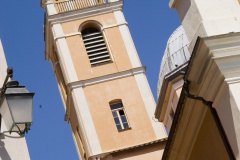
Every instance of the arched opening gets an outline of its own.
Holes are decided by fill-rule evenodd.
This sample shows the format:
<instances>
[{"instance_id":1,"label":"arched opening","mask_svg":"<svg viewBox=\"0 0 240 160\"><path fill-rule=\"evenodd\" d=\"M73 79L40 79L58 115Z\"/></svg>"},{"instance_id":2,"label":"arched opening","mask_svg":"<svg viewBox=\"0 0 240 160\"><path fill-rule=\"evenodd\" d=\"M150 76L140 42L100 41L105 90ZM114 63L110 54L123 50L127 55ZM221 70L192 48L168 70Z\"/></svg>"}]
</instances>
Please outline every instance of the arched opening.
<instances>
[{"instance_id":1,"label":"arched opening","mask_svg":"<svg viewBox=\"0 0 240 160\"><path fill-rule=\"evenodd\" d=\"M94 66L107 63L112 61L111 60L110 55L109 55L107 46L106 46L104 38L101 31L98 28L94 27L87 27L81 31L83 40L88 56L91 65Z\"/></svg>"}]
</instances>

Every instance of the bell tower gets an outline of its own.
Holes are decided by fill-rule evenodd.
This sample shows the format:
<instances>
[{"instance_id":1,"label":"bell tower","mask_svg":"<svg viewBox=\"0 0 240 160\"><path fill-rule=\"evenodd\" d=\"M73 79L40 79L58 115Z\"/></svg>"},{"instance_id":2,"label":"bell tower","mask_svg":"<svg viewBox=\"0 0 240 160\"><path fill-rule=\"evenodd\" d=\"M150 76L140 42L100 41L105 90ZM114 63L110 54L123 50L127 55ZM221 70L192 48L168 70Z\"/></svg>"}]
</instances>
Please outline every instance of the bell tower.
<instances>
[{"instance_id":1,"label":"bell tower","mask_svg":"<svg viewBox=\"0 0 240 160\"><path fill-rule=\"evenodd\" d=\"M52 64L66 112L65 119L70 124L78 153L82 160L95 160L99 159L114 160L114 159L143 160L149 159L153 160L161 158L167 135L163 124L153 118L156 105L149 86L145 73L145 68L141 64L122 11L123 4L123 0L41 0L41 5L46 10L44 30L45 42L45 58Z\"/></svg>"}]
</instances>

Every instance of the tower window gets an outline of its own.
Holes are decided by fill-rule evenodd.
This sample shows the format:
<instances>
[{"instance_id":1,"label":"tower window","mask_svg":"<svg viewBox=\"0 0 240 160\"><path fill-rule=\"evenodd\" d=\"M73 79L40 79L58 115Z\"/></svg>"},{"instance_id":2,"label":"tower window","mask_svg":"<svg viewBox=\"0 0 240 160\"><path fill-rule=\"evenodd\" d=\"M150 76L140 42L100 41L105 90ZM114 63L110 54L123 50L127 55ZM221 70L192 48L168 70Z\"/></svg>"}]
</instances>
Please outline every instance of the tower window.
<instances>
[{"instance_id":1,"label":"tower window","mask_svg":"<svg viewBox=\"0 0 240 160\"><path fill-rule=\"evenodd\" d=\"M118 131L130 128L126 115L124 109L122 102L115 102L117 103L113 103L111 104L110 102L110 106L112 113L116 126L118 130Z\"/></svg>"},{"instance_id":2,"label":"tower window","mask_svg":"<svg viewBox=\"0 0 240 160\"><path fill-rule=\"evenodd\" d=\"M85 45L89 60L90 60L90 64L93 66L106 63L111 62L111 59L109 55L108 50L106 45L102 34L101 31L95 28L87 28L82 31L82 33L83 41Z\"/></svg>"}]
</instances>

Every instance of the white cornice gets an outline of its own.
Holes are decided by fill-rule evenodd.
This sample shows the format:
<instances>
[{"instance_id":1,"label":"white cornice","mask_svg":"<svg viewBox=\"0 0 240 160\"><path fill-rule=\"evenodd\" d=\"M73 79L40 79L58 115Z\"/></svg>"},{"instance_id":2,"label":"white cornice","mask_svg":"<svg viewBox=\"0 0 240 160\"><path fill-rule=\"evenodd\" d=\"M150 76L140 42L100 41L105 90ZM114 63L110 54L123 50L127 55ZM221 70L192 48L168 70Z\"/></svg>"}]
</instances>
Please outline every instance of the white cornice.
<instances>
[{"instance_id":1,"label":"white cornice","mask_svg":"<svg viewBox=\"0 0 240 160\"><path fill-rule=\"evenodd\" d=\"M57 23L61 23L75 20L84 18L91 17L107 13L110 13L116 10L122 10L123 2L124 1L120 1L116 2L108 3L107 4L91 7L68 12L60 13L53 15L51 15L47 17L47 21L52 24Z\"/></svg>"},{"instance_id":2,"label":"white cornice","mask_svg":"<svg viewBox=\"0 0 240 160\"><path fill-rule=\"evenodd\" d=\"M69 89L73 89L81 87L83 87L96 84L98 83L102 83L108 81L122 78L145 73L146 67L137 67L139 68L134 68L130 70L120 72L108 75L103 76L90 79L80 81L76 82L69 83L68 85Z\"/></svg>"},{"instance_id":3,"label":"white cornice","mask_svg":"<svg viewBox=\"0 0 240 160\"><path fill-rule=\"evenodd\" d=\"M228 78L224 80L229 84L240 83L240 77L235 77L233 78Z\"/></svg>"},{"instance_id":4,"label":"white cornice","mask_svg":"<svg viewBox=\"0 0 240 160\"><path fill-rule=\"evenodd\" d=\"M188 78L191 82L192 93L201 97L209 101L214 101L219 91L220 87L225 80L228 84L235 83L239 83L240 67L240 52L239 54L240 46L240 33L232 33L234 34L229 34L209 37L200 39L195 50L194 56L190 64L188 74Z\"/></svg>"},{"instance_id":5,"label":"white cornice","mask_svg":"<svg viewBox=\"0 0 240 160\"><path fill-rule=\"evenodd\" d=\"M62 38L65 38L78 35L81 35L81 32L73 32L75 33L65 34L61 36L55 37L54 38L55 41ZM126 21L125 23L117 24L113 25L105 26L101 28L102 31L110 28L122 26L120 25L127 25Z\"/></svg>"},{"instance_id":6,"label":"white cornice","mask_svg":"<svg viewBox=\"0 0 240 160\"><path fill-rule=\"evenodd\" d=\"M45 28L46 26L45 33L45 46L46 44L45 53L45 57L48 61L50 58L49 54L52 52L52 48L48 45L52 46L52 42L51 37L52 37L51 32L51 27L55 24L61 23L78 19L86 18L88 17L100 15L106 13L111 13L116 10L122 10L123 2L124 1L120 1L116 2L113 2L98 6L90 7L92 8L87 8L79 10L69 12L61 13L54 15L48 16L46 17ZM78 32L76 33L65 35L66 37L70 36L74 36L75 34L79 34ZM126 24L127 25L126 21L124 24L119 24L117 25L122 25ZM108 26L106 27L101 29L103 29L103 30L108 28ZM64 36L60 36L62 37L58 37L58 39L60 38L64 38ZM109 26L110 27L115 27L113 26Z\"/></svg>"}]
</instances>

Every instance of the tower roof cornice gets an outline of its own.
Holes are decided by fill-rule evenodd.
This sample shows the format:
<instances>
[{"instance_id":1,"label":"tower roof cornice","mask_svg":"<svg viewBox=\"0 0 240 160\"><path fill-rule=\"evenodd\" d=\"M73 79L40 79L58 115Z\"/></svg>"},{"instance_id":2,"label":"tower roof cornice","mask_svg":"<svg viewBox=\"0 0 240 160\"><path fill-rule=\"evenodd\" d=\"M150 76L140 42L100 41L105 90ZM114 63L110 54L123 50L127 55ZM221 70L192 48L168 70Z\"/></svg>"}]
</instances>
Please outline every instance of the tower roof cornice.
<instances>
[{"instance_id":1,"label":"tower roof cornice","mask_svg":"<svg viewBox=\"0 0 240 160\"><path fill-rule=\"evenodd\" d=\"M74 10L66 12L54 14L52 15L48 15L47 17L47 21L54 24L55 23L59 23L66 22L78 19L90 17L107 13L110 13L117 10L122 10L123 4L123 0L119 1L108 3L101 5L94 6L86 8L83 8L78 10Z\"/></svg>"},{"instance_id":2,"label":"tower roof cornice","mask_svg":"<svg viewBox=\"0 0 240 160\"><path fill-rule=\"evenodd\" d=\"M117 10L122 10L123 4L123 0L119 0L119 1L107 3L101 5L91 6L93 7L84 8L76 10L60 13L51 14L47 14L45 15L44 34L45 43L48 44L48 43L51 44L52 43L50 33L52 31L48 30L51 29L47 26L51 26L55 24L67 22L79 19L86 18L90 17L104 14L113 12ZM48 59L50 59L49 58L47 53L51 53L52 48L47 46L46 44L45 54L45 58ZM47 5L53 5L53 3L45 0L41 0L41 3L43 3ZM55 10L55 8L49 8L46 6L45 5L46 11L48 13L50 12L54 13L54 12L48 10L51 9Z\"/></svg>"}]
</instances>

